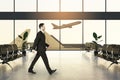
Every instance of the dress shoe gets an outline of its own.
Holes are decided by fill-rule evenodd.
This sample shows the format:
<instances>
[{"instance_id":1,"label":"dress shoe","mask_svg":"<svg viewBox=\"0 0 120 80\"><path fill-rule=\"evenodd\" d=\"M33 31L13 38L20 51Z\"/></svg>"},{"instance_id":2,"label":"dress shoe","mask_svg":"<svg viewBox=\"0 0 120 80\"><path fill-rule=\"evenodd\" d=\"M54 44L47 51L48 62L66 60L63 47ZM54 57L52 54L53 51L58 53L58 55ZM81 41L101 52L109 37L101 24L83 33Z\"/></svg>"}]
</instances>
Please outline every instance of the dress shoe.
<instances>
[{"instance_id":1,"label":"dress shoe","mask_svg":"<svg viewBox=\"0 0 120 80\"><path fill-rule=\"evenodd\" d=\"M37 73L32 70L28 70L29 73L35 74Z\"/></svg>"},{"instance_id":2,"label":"dress shoe","mask_svg":"<svg viewBox=\"0 0 120 80\"><path fill-rule=\"evenodd\" d=\"M53 70L52 69L49 73L51 76L57 69Z\"/></svg>"}]
</instances>

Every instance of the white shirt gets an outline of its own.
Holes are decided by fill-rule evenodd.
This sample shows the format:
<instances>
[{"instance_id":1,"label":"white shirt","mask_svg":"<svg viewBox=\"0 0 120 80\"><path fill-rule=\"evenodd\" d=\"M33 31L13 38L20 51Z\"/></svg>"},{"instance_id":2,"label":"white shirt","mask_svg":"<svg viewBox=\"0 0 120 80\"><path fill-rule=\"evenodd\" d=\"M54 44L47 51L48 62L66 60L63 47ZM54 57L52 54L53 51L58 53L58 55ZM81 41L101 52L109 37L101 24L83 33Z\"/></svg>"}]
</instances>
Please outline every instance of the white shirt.
<instances>
[{"instance_id":1,"label":"white shirt","mask_svg":"<svg viewBox=\"0 0 120 80\"><path fill-rule=\"evenodd\" d=\"M39 30L43 33L46 33L42 30Z\"/></svg>"}]
</instances>

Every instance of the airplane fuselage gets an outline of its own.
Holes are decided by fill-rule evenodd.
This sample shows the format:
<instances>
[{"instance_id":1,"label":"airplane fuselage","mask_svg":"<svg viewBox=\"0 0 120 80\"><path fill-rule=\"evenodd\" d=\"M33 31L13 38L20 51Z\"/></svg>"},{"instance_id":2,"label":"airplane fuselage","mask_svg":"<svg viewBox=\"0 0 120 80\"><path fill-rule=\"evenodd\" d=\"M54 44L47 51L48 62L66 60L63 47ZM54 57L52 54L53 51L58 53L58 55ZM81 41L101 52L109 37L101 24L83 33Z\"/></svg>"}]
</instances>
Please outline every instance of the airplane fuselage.
<instances>
[{"instance_id":1,"label":"airplane fuselage","mask_svg":"<svg viewBox=\"0 0 120 80\"><path fill-rule=\"evenodd\" d=\"M68 28L72 28L72 26L77 25L81 23L81 21L77 21L75 22L70 23L66 24L61 25L63 26L59 26L57 25L52 23L53 27L53 29L57 29Z\"/></svg>"}]
</instances>

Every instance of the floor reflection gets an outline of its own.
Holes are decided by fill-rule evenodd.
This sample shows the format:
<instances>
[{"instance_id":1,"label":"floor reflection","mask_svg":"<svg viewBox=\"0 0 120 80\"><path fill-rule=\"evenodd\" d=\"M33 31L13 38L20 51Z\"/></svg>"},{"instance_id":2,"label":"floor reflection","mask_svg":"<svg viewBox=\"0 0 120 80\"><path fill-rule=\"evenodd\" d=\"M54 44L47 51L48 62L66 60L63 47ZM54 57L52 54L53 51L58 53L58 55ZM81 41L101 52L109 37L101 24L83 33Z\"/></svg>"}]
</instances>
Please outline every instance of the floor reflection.
<instances>
[{"instance_id":1,"label":"floor reflection","mask_svg":"<svg viewBox=\"0 0 120 80\"><path fill-rule=\"evenodd\" d=\"M48 58L51 66L52 68L56 68L58 69L56 73L50 76L47 71L43 62L41 58L40 58L36 64L34 70L38 73L35 75L31 74L27 72L27 70L29 66L35 55L35 54L28 52L26 56L15 60L10 62L9 62L13 68L13 71L8 65L4 64L5 65L0 64L0 80L69 80L67 79L72 80L119 80L120 78L120 65L114 64L108 69L107 70L108 65L112 62L109 62L101 58L94 56L95 55L91 52L79 51L47 51Z\"/></svg>"}]
</instances>

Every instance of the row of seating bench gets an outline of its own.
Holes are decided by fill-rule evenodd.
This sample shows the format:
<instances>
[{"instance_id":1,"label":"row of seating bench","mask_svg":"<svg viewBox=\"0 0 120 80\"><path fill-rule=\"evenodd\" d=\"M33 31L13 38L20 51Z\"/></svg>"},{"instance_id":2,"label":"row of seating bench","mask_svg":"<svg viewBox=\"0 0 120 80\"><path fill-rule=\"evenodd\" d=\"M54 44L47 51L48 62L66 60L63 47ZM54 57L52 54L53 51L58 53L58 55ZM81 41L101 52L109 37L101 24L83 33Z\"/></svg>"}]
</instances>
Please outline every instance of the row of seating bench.
<instances>
[{"instance_id":1,"label":"row of seating bench","mask_svg":"<svg viewBox=\"0 0 120 80\"><path fill-rule=\"evenodd\" d=\"M102 51L101 49L102 54L98 54L98 56L103 58L108 61L109 61L113 62L109 65L108 69L112 64L118 64L119 62L118 61L120 58L120 45L112 44L104 44L102 47Z\"/></svg>"},{"instance_id":2,"label":"row of seating bench","mask_svg":"<svg viewBox=\"0 0 120 80\"><path fill-rule=\"evenodd\" d=\"M19 52L18 48L16 44L3 44L5 45L0 45L0 58L2 62L0 63L4 64L5 63L9 65L9 66L11 65L7 62L12 61L18 58L23 56L23 54Z\"/></svg>"}]
</instances>

